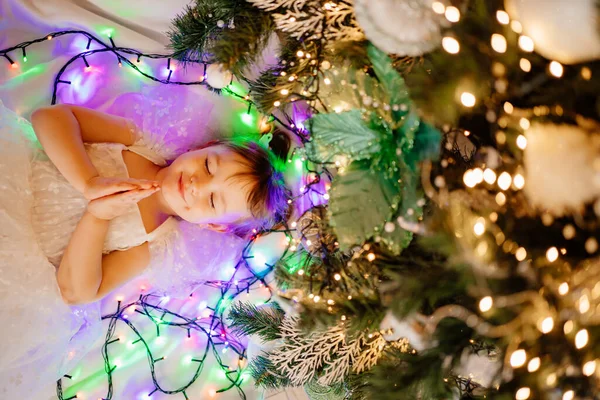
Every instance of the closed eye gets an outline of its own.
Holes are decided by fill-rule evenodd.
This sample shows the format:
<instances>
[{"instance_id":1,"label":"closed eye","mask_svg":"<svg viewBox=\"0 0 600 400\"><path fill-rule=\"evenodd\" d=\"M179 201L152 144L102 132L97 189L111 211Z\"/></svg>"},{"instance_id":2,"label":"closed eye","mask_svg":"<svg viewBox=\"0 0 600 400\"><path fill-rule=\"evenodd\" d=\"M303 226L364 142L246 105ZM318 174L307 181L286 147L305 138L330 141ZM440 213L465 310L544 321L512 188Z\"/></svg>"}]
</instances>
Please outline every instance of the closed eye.
<instances>
[{"instance_id":1,"label":"closed eye","mask_svg":"<svg viewBox=\"0 0 600 400\"><path fill-rule=\"evenodd\" d=\"M211 193L210 196L210 204L212 209L215 209L214 200L214 193ZM212 175L209 168L208 163L208 157L206 157L205 160L205 166L206 170L209 175Z\"/></svg>"}]
</instances>

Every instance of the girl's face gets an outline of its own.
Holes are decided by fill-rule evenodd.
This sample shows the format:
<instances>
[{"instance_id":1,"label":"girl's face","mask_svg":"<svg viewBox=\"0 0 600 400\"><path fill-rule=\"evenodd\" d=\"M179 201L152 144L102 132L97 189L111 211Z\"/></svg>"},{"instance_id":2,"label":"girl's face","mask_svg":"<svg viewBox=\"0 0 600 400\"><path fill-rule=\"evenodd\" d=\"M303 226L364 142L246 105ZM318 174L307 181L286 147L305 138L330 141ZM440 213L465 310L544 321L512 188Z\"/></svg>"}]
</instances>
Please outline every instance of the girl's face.
<instances>
[{"instance_id":1,"label":"girl's face","mask_svg":"<svg viewBox=\"0 0 600 400\"><path fill-rule=\"evenodd\" d=\"M247 168L243 163L243 158L226 147L221 145L214 145L201 149L188 152L175 159L171 165L165 168L161 181L161 189L160 193L170 212L189 222L196 223L202 223L225 224L252 217L246 200L250 186L246 177L232 177L236 174L246 172Z\"/></svg>"}]
</instances>

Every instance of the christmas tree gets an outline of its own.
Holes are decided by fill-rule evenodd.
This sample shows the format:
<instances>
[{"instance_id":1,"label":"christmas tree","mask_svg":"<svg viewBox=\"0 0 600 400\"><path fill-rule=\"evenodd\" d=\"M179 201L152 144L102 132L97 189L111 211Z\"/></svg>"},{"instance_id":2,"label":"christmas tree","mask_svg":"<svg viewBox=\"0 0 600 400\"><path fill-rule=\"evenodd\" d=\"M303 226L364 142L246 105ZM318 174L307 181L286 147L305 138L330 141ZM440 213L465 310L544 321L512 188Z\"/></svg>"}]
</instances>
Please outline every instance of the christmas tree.
<instances>
[{"instance_id":1,"label":"christmas tree","mask_svg":"<svg viewBox=\"0 0 600 400\"><path fill-rule=\"evenodd\" d=\"M310 393L353 399L443 399L447 398L552 399L593 399L599 391L600 297L598 246L600 207L600 155L598 98L600 41L596 24L598 8L592 0L541 2L535 7L523 1L444 1L198 0L173 22L172 45L178 57L220 63L249 85L248 99L264 113L272 113L282 125L296 134L302 144L296 152L307 173L305 191L319 191L326 204L312 206L290 224L289 252L274 266L280 303L258 308L240 302L229 314L238 332L258 335L275 346L251 362L255 383L266 387L305 386ZM255 79L246 78L246 69L258 60L272 37L279 41L278 61Z\"/></svg>"}]
</instances>

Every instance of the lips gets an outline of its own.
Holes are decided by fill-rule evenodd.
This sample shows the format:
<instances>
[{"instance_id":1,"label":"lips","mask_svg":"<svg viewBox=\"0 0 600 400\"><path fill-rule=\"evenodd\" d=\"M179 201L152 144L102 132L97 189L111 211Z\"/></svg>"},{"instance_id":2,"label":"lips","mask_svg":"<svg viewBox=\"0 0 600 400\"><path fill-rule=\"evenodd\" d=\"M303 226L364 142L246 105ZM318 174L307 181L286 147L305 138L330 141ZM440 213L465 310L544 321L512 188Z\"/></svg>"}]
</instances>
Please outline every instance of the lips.
<instances>
[{"instance_id":1,"label":"lips","mask_svg":"<svg viewBox=\"0 0 600 400\"><path fill-rule=\"evenodd\" d=\"M180 178L178 184L179 191L181 196L185 203L186 202L187 204L185 197L185 192L183 182L183 172L180 176Z\"/></svg>"}]
</instances>

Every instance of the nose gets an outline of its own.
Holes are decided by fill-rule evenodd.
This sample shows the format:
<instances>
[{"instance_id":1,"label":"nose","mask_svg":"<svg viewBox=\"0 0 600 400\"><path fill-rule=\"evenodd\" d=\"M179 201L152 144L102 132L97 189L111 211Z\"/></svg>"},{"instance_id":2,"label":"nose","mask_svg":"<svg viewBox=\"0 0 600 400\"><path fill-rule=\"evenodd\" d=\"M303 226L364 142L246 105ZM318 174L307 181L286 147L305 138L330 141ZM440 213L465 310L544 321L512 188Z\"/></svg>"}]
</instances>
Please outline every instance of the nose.
<instances>
[{"instance_id":1,"label":"nose","mask_svg":"<svg viewBox=\"0 0 600 400\"><path fill-rule=\"evenodd\" d=\"M190 191L192 195L197 196L202 194L202 192L208 189L208 182L203 182L202 179L198 179L196 176L192 176L191 175L189 184L190 186Z\"/></svg>"},{"instance_id":2,"label":"nose","mask_svg":"<svg viewBox=\"0 0 600 400\"><path fill-rule=\"evenodd\" d=\"M197 195L199 192L199 187L200 185L198 180L195 176L191 176L190 179L190 191L193 195Z\"/></svg>"}]
</instances>

